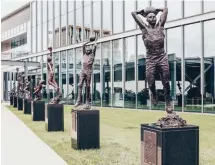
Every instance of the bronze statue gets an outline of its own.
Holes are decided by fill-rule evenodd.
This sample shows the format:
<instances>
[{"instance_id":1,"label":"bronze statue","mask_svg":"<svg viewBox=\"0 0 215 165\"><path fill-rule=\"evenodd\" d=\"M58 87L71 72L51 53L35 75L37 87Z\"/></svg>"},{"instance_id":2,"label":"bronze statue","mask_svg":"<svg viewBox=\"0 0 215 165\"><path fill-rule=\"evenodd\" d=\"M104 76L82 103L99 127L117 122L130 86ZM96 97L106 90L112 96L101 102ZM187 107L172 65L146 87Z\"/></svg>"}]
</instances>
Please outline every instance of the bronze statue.
<instances>
[{"instance_id":1,"label":"bronze statue","mask_svg":"<svg viewBox=\"0 0 215 165\"><path fill-rule=\"evenodd\" d=\"M164 90L165 95L166 109L168 116L174 116L177 114L173 113L173 108L172 101L170 95L170 87L169 80L170 76L169 69L168 57L164 49L164 43L165 39L164 30L164 26L166 22L168 12L167 8L160 9L156 9L152 7L146 7L148 8L136 11L135 11L131 13L134 19L140 28L142 32L142 38L146 48L146 79L149 85L150 90L152 95L152 103L156 106L158 103L155 84L155 73L159 73L161 78ZM140 17L137 15L141 15L146 18L147 23L148 21L148 25L144 23ZM162 123L163 119L157 122L157 125L168 125L166 122ZM160 12L162 12L160 19L157 23L157 21L156 15ZM178 125L184 125L187 122L178 122Z\"/></svg>"},{"instance_id":2,"label":"bronze statue","mask_svg":"<svg viewBox=\"0 0 215 165\"><path fill-rule=\"evenodd\" d=\"M90 87L91 77L93 69L92 68L95 56L97 44L97 39L96 41L95 36L91 36L89 41L88 41L84 44L83 45L83 64L82 69L80 73L79 79L78 90L78 97L77 101L75 105L75 107L77 107L81 105L82 99L81 100L83 84L85 81L86 85L86 103L84 107L84 109L89 109L90 107ZM89 45L88 47L87 44L95 41L93 48L92 49Z\"/></svg>"},{"instance_id":3,"label":"bronze statue","mask_svg":"<svg viewBox=\"0 0 215 165\"><path fill-rule=\"evenodd\" d=\"M12 97L14 97L16 92L16 88L15 83L13 83L13 87L10 92L9 95Z\"/></svg>"},{"instance_id":4,"label":"bronze statue","mask_svg":"<svg viewBox=\"0 0 215 165\"><path fill-rule=\"evenodd\" d=\"M31 99L31 95L30 91L31 87L30 89L30 83L26 77L25 81L25 85L24 90L26 100L27 99Z\"/></svg>"},{"instance_id":5,"label":"bronze statue","mask_svg":"<svg viewBox=\"0 0 215 165\"><path fill-rule=\"evenodd\" d=\"M54 73L52 59L52 47L50 47L48 48L50 52L50 56L48 56L47 61L47 67L49 79L48 77L48 84L54 87L55 91L56 90L58 94L58 96L57 96L50 101L51 104L57 104L59 103L62 96L62 92L61 94L60 89L54 78Z\"/></svg>"},{"instance_id":6,"label":"bronze statue","mask_svg":"<svg viewBox=\"0 0 215 165\"><path fill-rule=\"evenodd\" d=\"M34 101L41 100L41 95L40 91L41 91L43 86L45 83L45 81L43 80L41 80L38 85L38 87L37 85L34 89L34 93L32 93L36 96L34 100Z\"/></svg>"}]
</instances>

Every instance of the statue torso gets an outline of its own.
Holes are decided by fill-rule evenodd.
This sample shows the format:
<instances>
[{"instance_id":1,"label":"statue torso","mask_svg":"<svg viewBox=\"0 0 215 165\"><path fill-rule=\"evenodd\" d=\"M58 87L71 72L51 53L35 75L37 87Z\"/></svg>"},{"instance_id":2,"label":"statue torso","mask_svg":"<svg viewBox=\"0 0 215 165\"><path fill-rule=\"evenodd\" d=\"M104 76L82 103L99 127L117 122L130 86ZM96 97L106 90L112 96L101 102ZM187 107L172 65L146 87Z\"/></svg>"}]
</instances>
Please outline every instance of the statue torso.
<instances>
[{"instance_id":1,"label":"statue torso","mask_svg":"<svg viewBox=\"0 0 215 165\"><path fill-rule=\"evenodd\" d=\"M83 57L83 64L84 70L85 68L88 69L92 68L92 66L94 61L94 57L95 57L93 53L89 54L84 54Z\"/></svg>"},{"instance_id":2,"label":"statue torso","mask_svg":"<svg viewBox=\"0 0 215 165\"><path fill-rule=\"evenodd\" d=\"M142 37L146 48L147 58L150 58L152 56L158 56L163 55L165 54L164 47L164 38L165 40L164 28L159 26L154 27L156 28L150 28L150 27L146 29L145 30Z\"/></svg>"}]
</instances>

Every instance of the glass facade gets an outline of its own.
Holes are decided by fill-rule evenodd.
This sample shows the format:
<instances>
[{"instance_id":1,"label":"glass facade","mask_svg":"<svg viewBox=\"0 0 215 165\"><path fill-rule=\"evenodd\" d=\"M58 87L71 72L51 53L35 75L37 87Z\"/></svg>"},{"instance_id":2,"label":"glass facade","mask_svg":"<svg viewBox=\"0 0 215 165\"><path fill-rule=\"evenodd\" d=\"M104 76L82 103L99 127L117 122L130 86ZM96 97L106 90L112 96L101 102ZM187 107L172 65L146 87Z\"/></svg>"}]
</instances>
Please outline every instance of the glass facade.
<instances>
[{"instance_id":1,"label":"glass facade","mask_svg":"<svg viewBox=\"0 0 215 165\"><path fill-rule=\"evenodd\" d=\"M37 59L43 59L42 64L41 75L37 77L47 81L46 70L46 61L47 55L40 52L47 50L47 46L54 43L54 52L53 56L55 71L55 77L63 92L63 97L67 104L74 104L77 98L79 77L82 64L82 50L81 43L87 40L92 32L99 37L97 50L93 67L93 72L91 84L91 99L92 105L106 107L115 107L139 109L154 109L164 110L165 106L163 92L163 87L159 76L156 76L156 85L159 98L159 106L153 107L150 102L149 91L145 76L145 68L146 50L139 30L131 15L131 11L144 8L150 5L160 8L167 6L169 10L165 31L166 38L165 43L170 66L170 72L171 96L174 102L175 109L178 111L215 113L215 49L213 40L215 37L215 17L210 16L210 20L207 20L207 15L215 12L213 2L207 1L202 2L198 1L184 1L180 0L174 1L135 1L65 1L32 2L32 8L33 12L32 19L32 34L37 40L32 39L32 44L33 52L38 52ZM54 92L50 87L49 91L43 88L43 97L49 99L53 97ZM40 32L43 40L42 45L38 40ZM83 102L85 99L85 90L83 87ZM39 28L43 31L38 30L40 23L43 28ZM41 10L36 6L42 6ZM52 37L54 37L54 41L52 43ZM187 17L186 22L183 18ZM41 17L40 21L37 17ZM174 20L177 24L173 24Z\"/></svg>"}]
</instances>

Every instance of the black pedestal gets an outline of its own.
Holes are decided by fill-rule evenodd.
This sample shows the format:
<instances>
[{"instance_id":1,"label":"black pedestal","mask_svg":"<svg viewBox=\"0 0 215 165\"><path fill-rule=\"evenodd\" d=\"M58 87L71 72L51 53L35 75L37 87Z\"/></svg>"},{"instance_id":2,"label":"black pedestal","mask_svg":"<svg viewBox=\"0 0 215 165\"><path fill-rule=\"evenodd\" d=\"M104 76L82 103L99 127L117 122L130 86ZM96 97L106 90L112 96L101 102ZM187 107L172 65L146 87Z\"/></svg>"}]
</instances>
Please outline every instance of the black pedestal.
<instances>
[{"instance_id":1,"label":"black pedestal","mask_svg":"<svg viewBox=\"0 0 215 165\"><path fill-rule=\"evenodd\" d=\"M146 165L150 164L157 165L199 165L199 126L189 125L184 127L178 128L162 128L158 127L154 124L148 125L150 124L142 124L141 127L141 165Z\"/></svg>"},{"instance_id":2,"label":"black pedestal","mask_svg":"<svg viewBox=\"0 0 215 165\"><path fill-rule=\"evenodd\" d=\"M23 113L26 114L31 114L31 100L29 99L24 99L24 104Z\"/></svg>"},{"instance_id":3,"label":"black pedestal","mask_svg":"<svg viewBox=\"0 0 215 165\"><path fill-rule=\"evenodd\" d=\"M45 121L45 101L32 101L31 104L31 108L32 120L35 121Z\"/></svg>"},{"instance_id":4,"label":"black pedestal","mask_svg":"<svg viewBox=\"0 0 215 165\"><path fill-rule=\"evenodd\" d=\"M85 149L100 148L100 125L99 114L99 110L72 110L72 125L71 136L72 148L77 149Z\"/></svg>"},{"instance_id":5,"label":"black pedestal","mask_svg":"<svg viewBox=\"0 0 215 165\"><path fill-rule=\"evenodd\" d=\"M18 97L14 96L13 105L14 108L17 108L17 98Z\"/></svg>"},{"instance_id":6,"label":"black pedestal","mask_svg":"<svg viewBox=\"0 0 215 165\"><path fill-rule=\"evenodd\" d=\"M47 131L64 131L64 109L63 104L48 104L45 109L45 127Z\"/></svg>"},{"instance_id":7,"label":"black pedestal","mask_svg":"<svg viewBox=\"0 0 215 165\"><path fill-rule=\"evenodd\" d=\"M17 106L19 111L22 111L23 109L23 99L22 98L18 98L18 105Z\"/></svg>"},{"instance_id":8,"label":"black pedestal","mask_svg":"<svg viewBox=\"0 0 215 165\"><path fill-rule=\"evenodd\" d=\"M10 105L13 105L13 98L14 100L13 96L10 96Z\"/></svg>"}]
</instances>

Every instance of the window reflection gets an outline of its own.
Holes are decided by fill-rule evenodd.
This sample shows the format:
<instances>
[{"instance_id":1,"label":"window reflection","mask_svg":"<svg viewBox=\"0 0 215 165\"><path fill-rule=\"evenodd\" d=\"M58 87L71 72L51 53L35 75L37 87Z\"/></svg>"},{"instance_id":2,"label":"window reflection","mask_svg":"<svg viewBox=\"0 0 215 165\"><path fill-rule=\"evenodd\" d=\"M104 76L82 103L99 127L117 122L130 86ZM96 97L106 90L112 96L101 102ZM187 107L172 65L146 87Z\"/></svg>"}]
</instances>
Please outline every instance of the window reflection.
<instances>
[{"instance_id":1,"label":"window reflection","mask_svg":"<svg viewBox=\"0 0 215 165\"><path fill-rule=\"evenodd\" d=\"M123 31L123 4L122 6L123 2L121 1L113 1L113 16L114 14L113 19L113 33L119 33Z\"/></svg>"},{"instance_id":2,"label":"window reflection","mask_svg":"<svg viewBox=\"0 0 215 165\"><path fill-rule=\"evenodd\" d=\"M66 64L67 66L66 59L66 51L62 51L61 54L61 72L62 76L61 74L61 80L59 80L63 82L61 84L62 86L60 87L62 91L62 97L65 98L67 97L67 88L66 83L67 85L66 80Z\"/></svg>"},{"instance_id":3,"label":"window reflection","mask_svg":"<svg viewBox=\"0 0 215 165\"><path fill-rule=\"evenodd\" d=\"M123 93L122 74L122 60L123 56L122 51L122 39L118 40L114 40L113 43L113 100L113 106L119 107L123 107L123 102L124 104L123 97Z\"/></svg>"},{"instance_id":4,"label":"window reflection","mask_svg":"<svg viewBox=\"0 0 215 165\"><path fill-rule=\"evenodd\" d=\"M66 10L67 6L67 1L61 1L61 41L60 45L62 46L66 46L66 14L67 8Z\"/></svg>"},{"instance_id":5,"label":"window reflection","mask_svg":"<svg viewBox=\"0 0 215 165\"><path fill-rule=\"evenodd\" d=\"M53 46L52 43L53 37L52 39L53 33L53 1L48 1L48 21L49 19L48 26L48 46Z\"/></svg>"},{"instance_id":6,"label":"window reflection","mask_svg":"<svg viewBox=\"0 0 215 165\"><path fill-rule=\"evenodd\" d=\"M204 22L204 112L215 113L215 75L214 71L215 65L215 55L214 40L215 34L214 30L215 26L215 20L210 20L212 21L208 21Z\"/></svg>"},{"instance_id":7,"label":"window reflection","mask_svg":"<svg viewBox=\"0 0 215 165\"><path fill-rule=\"evenodd\" d=\"M55 2L54 0L54 18L55 16L54 20L55 24L54 25L55 33L54 37L55 37L54 43L54 47L56 48L60 46L59 39L59 29L60 31L59 27L60 15L59 5L60 7L60 1L56 0Z\"/></svg>"},{"instance_id":8,"label":"window reflection","mask_svg":"<svg viewBox=\"0 0 215 165\"><path fill-rule=\"evenodd\" d=\"M111 59L111 46L110 42L106 42L102 43L102 55L103 59L102 64L103 62L102 70L103 78L104 76L103 81L104 81L102 85L103 90L102 94L103 92L102 99L102 106L105 107L111 106L111 86L112 88L111 83L111 78L110 73L112 64Z\"/></svg>"},{"instance_id":9,"label":"window reflection","mask_svg":"<svg viewBox=\"0 0 215 165\"><path fill-rule=\"evenodd\" d=\"M142 35L138 35L137 44L138 49L137 50L137 66L138 76L137 93L137 108L141 108L148 109L149 107L147 105L147 101L149 98L149 91L147 87L147 83L145 77L145 65L146 51L145 46L142 39Z\"/></svg>"},{"instance_id":10,"label":"window reflection","mask_svg":"<svg viewBox=\"0 0 215 165\"><path fill-rule=\"evenodd\" d=\"M74 1L68 1L68 33L69 37L68 35L69 44L72 44L73 42L73 37L74 23Z\"/></svg>"},{"instance_id":11,"label":"window reflection","mask_svg":"<svg viewBox=\"0 0 215 165\"><path fill-rule=\"evenodd\" d=\"M177 110L177 109L181 111L182 103L182 83L181 79L182 69L181 65L182 51L182 47L181 28L183 27L178 27L176 28L168 29L167 32L167 53L168 55L173 54L177 55L176 56L176 76L177 86L174 87L172 83L171 86L171 90L175 89L176 97L175 110ZM175 69L173 68L172 68L172 64L170 62L170 68L170 72L175 70L171 70L172 69Z\"/></svg>"},{"instance_id":12,"label":"window reflection","mask_svg":"<svg viewBox=\"0 0 215 165\"><path fill-rule=\"evenodd\" d=\"M74 104L74 80L73 72L74 66L74 56L73 49L69 49L71 50L68 50L68 69L69 67L68 74L69 81L68 86L68 93L67 97L69 105L70 104Z\"/></svg>"},{"instance_id":13,"label":"window reflection","mask_svg":"<svg viewBox=\"0 0 215 165\"><path fill-rule=\"evenodd\" d=\"M101 98L102 94L101 87L100 70L101 70L100 65L101 58L100 47L100 43L99 45L98 43L97 48L94 61L93 71L92 88L92 105L101 106Z\"/></svg>"},{"instance_id":14,"label":"window reflection","mask_svg":"<svg viewBox=\"0 0 215 165\"><path fill-rule=\"evenodd\" d=\"M43 38L42 36L43 42L43 46L42 50L47 50L47 6L48 2L47 1L43 1L42 3L43 7L42 9L43 9L42 13L43 11L43 26L42 24L43 32Z\"/></svg>"},{"instance_id":15,"label":"window reflection","mask_svg":"<svg viewBox=\"0 0 215 165\"><path fill-rule=\"evenodd\" d=\"M200 61L201 55L201 33L200 29L201 27L199 22L195 24L185 26L185 76L185 87L184 91L185 95L185 110L188 111L194 111L201 112L201 101L201 81L200 76L201 70L200 66L201 59ZM194 40L193 35L194 37L195 35L195 43Z\"/></svg>"},{"instance_id":16,"label":"window reflection","mask_svg":"<svg viewBox=\"0 0 215 165\"><path fill-rule=\"evenodd\" d=\"M75 51L76 55L75 53L76 59L75 63L76 67L76 83L75 90L76 88L75 93L75 101L77 98L78 90L79 76L82 66L82 60L83 54L82 47L78 48L76 48ZM83 88L82 96L86 95L85 94L85 88ZM82 99L82 102L84 102L84 99Z\"/></svg>"},{"instance_id":17,"label":"window reflection","mask_svg":"<svg viewBox=\"0 0 215 165\"><path fill-rule=\"evenodd\" d=\"M129 37L125 39L124 49L125 53L125 83L124 100L124 106L127 107L132 108L136 108L136 89L135 72L135 56L136 58L135 54L135 50L136 46L135 45L135 41L136 37Z\"/></svg>"},{"instance_id":18,"label":"window reflection","mask_svg":"<svg viewBox=\"0 0 215 165\"><path fill-rule=\"evenodd\" d=\"M106 36L112 34L111 29L111 13L110 15L111 11L111 1L102 1L103 7L103 16L102 20L103 26L103 36Z\"/></svg>"}]
</instances>

